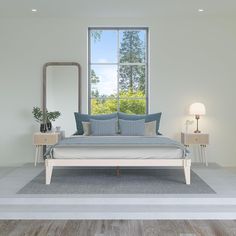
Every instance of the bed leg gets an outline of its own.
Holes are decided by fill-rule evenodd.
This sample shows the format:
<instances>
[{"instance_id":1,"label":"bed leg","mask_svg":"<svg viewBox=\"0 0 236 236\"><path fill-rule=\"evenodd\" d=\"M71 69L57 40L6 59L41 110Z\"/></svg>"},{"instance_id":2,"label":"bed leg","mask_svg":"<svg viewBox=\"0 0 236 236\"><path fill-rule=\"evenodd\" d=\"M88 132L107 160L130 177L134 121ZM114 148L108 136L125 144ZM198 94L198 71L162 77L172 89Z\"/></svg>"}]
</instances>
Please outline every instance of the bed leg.
<instances>
[{"instance_id":1,"label":"bed leg","mask_svg":"<svg viewBox=\"0 0 236 236\"><path fill-rule=\"evenodd\" d=\"M49 164L49 160L45 160L46 174L46 185L49 185L51 183L51 179L53 168L53 166Z\"/></svg>"},{"instance_id":2,"label":"bed leg","mask_svg":"<svg viewBox=\"0 0 236 236\"><path fill-rule=\"evenodd\" d=\"M190 185L191 181L191 170L190 168L191 164L191 160L190 159L186 159L185 161L184 159L184 170L185 180L187 185Z\"/></svg>"},{"instance_id":3,"label":"bed leg","mask_svg":"<svg viewBox=\"0 0 236 236\"><path fill-rule=\"evenodd\" d=\"M120 168L118 167L116 167L116 175L119 176L120 176Z\"/></svg>"}]
</instances>

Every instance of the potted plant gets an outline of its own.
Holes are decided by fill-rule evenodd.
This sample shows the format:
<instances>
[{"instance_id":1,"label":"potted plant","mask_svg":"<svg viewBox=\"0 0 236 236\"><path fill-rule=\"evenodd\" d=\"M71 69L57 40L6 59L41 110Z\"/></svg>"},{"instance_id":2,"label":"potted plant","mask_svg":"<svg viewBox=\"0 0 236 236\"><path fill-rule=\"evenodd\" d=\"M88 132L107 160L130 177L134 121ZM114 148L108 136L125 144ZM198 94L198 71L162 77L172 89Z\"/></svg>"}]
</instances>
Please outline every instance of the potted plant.
<instances>
[{"instance_id":1,"label":"potted plant","mask_svg":"<svg viewBox=\"0 0 236 236\"><path fill-rule=\"evenodd\" d=\"M47 122L47 126L48 130L51 130L52 126L51 122L53 122L60 117L61 113L58 111L50 112L46 111Z\"/></svg>"},{"instance_id":2,"label":"potted plant","mask_svg":"<svg viewBox=\"0 0 236 236\"><path fill-rule=\"evenodd\" d=\"M48 130L50 131L52 127L51 122L56 120L56 119L60 117L61 113L59 111L49 112L46 109L46 112L44 112L38 107L33 107L32 113L36 121L36 122L40 123L40 132L46 132Z\"/></svg>"}]
</instances>

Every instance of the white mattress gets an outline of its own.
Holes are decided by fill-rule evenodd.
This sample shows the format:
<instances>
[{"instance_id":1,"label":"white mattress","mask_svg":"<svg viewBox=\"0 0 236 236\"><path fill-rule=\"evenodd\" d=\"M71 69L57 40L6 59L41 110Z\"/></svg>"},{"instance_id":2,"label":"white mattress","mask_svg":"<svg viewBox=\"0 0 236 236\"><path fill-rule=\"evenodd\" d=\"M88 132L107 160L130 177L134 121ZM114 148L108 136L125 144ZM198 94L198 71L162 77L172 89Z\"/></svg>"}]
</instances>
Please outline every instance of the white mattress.
<instances>
[{"instance_id":1,"label":"white mattress","mask_svg":"<svg viewBox=\"0 0 236 236\"><path fill-rule=\"evenodd\" d=\"M57 159L179 159L183 158L183 154L181 149L174 148L146 147L75 147L65 148L59 147L61 148L54 148L53 157Z\"/></svg>"}]
</instances>

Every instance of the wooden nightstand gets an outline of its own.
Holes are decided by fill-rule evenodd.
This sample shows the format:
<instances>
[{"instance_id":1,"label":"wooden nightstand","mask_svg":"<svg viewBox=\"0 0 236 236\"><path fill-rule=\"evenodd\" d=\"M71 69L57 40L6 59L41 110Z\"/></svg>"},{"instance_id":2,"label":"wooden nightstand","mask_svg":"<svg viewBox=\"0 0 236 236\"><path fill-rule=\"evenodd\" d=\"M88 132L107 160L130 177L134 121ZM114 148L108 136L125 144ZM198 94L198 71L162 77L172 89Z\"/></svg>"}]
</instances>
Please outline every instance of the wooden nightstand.
<instances>
[{"instance_id":1,"label":"wooden nightstand","mask_svg":"<svg viewBox=\"0 0 236 236\"><path fill-rule=\"evenodd\" d=\"M195 144L200 146L200 158L203 163L204 161L207 167L208 165L208 163L205 151L206 147L209 143L209 134L199 133L181 133L181 143L188 147Z\"/></svg>"},{"instance_id":2,"label":"wooden nightstand","mask_svg":"<svg viewBox=\"0 0 236 236\"><path fill-rule=\"evenodd\" d=\"M33 139L33 143L36 147L35 162L35 167L39 160L40 150L40 148L44 146L44 145L49 146L56 144L61 138L61 132L42 133L39 132L35 133L34 132Z\"/></svg>"}]
</instances>

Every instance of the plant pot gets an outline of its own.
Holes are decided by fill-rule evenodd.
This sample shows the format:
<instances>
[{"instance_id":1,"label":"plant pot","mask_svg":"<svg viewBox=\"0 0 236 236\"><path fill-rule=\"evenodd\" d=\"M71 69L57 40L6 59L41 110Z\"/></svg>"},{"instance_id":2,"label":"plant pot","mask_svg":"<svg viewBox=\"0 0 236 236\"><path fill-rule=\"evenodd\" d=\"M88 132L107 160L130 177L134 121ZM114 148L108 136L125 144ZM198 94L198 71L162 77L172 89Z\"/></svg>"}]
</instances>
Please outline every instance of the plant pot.
<instances>
[{"instance_id":1,"label":"plant pot","mask_svg":"<svg viewBox=\"0 0 236 236\"><path fill-rule=\"evenodd\" d=\"M44 133L47 132L47 124L40 124L40 132Z\"/></svg>"},{"instance_id":2,"label":"plant pot","mask_svg":"<svg viewBox=\"0 0 236 236\"><path fill-rule=\"evenodd\" d=\"M51 131L52 127L52 123L50 122L48 122L47 125L47 130L50 131Z\"/></svg>"}]
</instances>

